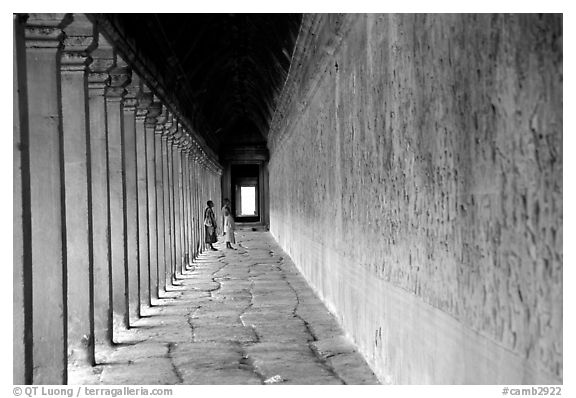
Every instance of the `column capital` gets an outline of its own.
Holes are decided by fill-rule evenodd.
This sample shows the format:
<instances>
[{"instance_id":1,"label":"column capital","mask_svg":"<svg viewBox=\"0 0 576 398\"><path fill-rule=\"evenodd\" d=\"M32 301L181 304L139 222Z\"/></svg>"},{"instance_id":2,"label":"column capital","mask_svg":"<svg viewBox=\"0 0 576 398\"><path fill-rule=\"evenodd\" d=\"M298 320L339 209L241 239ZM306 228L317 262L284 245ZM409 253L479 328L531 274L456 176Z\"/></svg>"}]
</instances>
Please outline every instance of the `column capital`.
<instances>
[{"instance_id":1,"label":"column capital","mask_svg":"<svg viewBox=\"0 0 576 398\"><path fill-rule=\"evenodd\" d=\"M190 143L189 142L188 152L192 155L194 155L196 150L196 141L194 137L192 137Z\"/></svg>"},{"instance_id":2,"label":"column capital","mask_svg":"<svg viewBox=\"0 0 576 398\"><path fill-rule=\"evenodd\" d=\"M175 144L181 149L183 148L183 144L185 139L188 135L188 134L187 130L183 124L179 123L178 134L178 135L175 139Z\"/></svg>"},{"instance_id":3,"label":"column capital","mask_svg":"<svg viewBox=\"0 0 576 398\"><path fill-rule=\"evenodd\" d=\"M137 98L137 102L136 119L142 122L144 122L146 118L148 111L148 107L152 104L153 100L153 95L150 89L142 80L139 94Z\"/></svg>"},{"instance_id":4,"label":"column capital","mask_svg":"<svg viewBox=\"0 0 576 398\"><path fill-rule=\"evenodd\" d=\"M109 71L110 79L109 84L106 89L106 97L112 100L121 100L126 92L125 87L130 83L131 79L131 70L124 60L120 56L116 56L116 65Z\"/></svg>"},{"instance_id":5,"label":"column capital","mask_svg":"<svg viewBox=\"0 0 576 398\"><path fill-rule=\"evenodd\" d=\"M198 163L200 162L201 156L198 144L194 141L191 146L191 153L193 157L194 160Z\"/></svg>"},{"instance_id":6,"label":"column capital","mask_svg":"<svg viewBox=\"0 0 576 398\"><path fill-rule=\"evenodd\" d=\"M162 108L161 113L157 116L156 121L155 130L155 134L160 136L161 137L166 127L166 124L168 124L170 119L170 115L171 115L167 108L163 105L162 104Z\"/></svg>"},{"instance_id":7,"label":"column capital","mask_svg":"<svg viewBox=\"0 0 576 398\"><path fill-rule=\"evenodd\" d=\"M180 140L178 144L181 151L181 152L186 153L187 153L188 148L190 141L190 137L189 133L185 130L183 135Z\"/></svg>"},{"instance_id":8,"label":"column capital","mask_svg":"<svg viewBox=\"0 0 576 398\"><path fill-rule=\"evenodd\" d=\"M178 131L178 127L179 123L177 118L178 117L174 116L170 127L165 134L167 139L171 144L174 140L174 138Z\"/></svg>"},{"instance_id":9,"label":"column capital","mask_svg":"<svg viewBox=\"0 0 576 398\"><path fill-rule=\"evenodd\" d=\"M180 122L178 122L178 127L177 134L175 138L175 141L177 145L180 145L180 143L185 135L187 134L185 126Z\"/></svg>"},{"instance_id":10,"label":"column capital","mask_svg":"<svg viewBox=\"0 0 576 398\"><path fill-rule=\"evenodd\" d=\"M161 127L156 129L156 133L162 136L163 140L167 138L167 133L171 128L173 124L174 119L174 115L169 111L167 111L166 119L162 126Z\"/></svg>"},{"instance_id":11,"label":"column capital","mask_svg":"<svg viewBox=\"0 0 576 398\"><path fill-rule=\"evenodd\" d=\"M90 93L98 95L104 95L107 86L110 80L109 72L115 64L114 52L112 48L105 38L100 33L97 37L98 46L91 53L92 62L88 66L88 87Z\"/></svg>"},{"instance_id":12,"label":"column capital","mask_svg":"<svg viewBox=\"0 0 576 398\"><path fill-rule=\"evenodd\" d=\"M147 110L148 110L145 121L146 128L147 127L155 128L157 121L157 117L162 113L162 109L163 105L159 102L154 101L148 106Z\"/></svg>"},{"instance_id":13,"label":"column capital","mask_svg":"<svg viewBox=\"0 0 576 398\"><path fill-rule=\"evenodd\" d=\"M180 144L181 151L187 154L189 153L190 147L192 143L192 137L190 133L189 132L185 132L185 134L182 138Z\"/></svg>"},{"instance_id":14,"label":"column capital","mask_svg":"<svg viewBox=\"0 0 576 398\"><path fill-rule=\"evenodd\" d=\"M169 112L167 108L163 105L161 105L161 111L159 115L157 117L157 123L161 125L162 125L167 122L169 116Z\"/></svg>"},{"instance_id":15,"label":"column capital","mask_svg":"<svg viewBox=\"0 0 576 398\"><path fill-rule=\"evenodd\" d=\"M169 138L171 142L171 144L175 146L181 134L181 125L179 121L175 120L173 124Z\"/></svg>"},{"instance_id":16,"label":"column capital","mask_svg":"<svg viewBox=\"0 0 576 398\"><path fill-rule=\"evenodd\" d=\"M124 98L124 105L123 110L126 112L136 112L136 108L138 104L138 97L140 93L141 86L141 82L140 78L137 74L133 72L132 74L130 83L125 87L126 91Z\"/></svg>"},{"instance_id":17,"label":"column capital","mask_svg":"<svg viewBox=\"0 0 576 398\"><path fill-rule=\"evenodd\" d=\"M26 48L45 49L50 48L57 49L61 47L64 36L62 28L71 22L71 14L57 13L46 14L44 13L30 13L27 18L25 28Z\"/></svg>"},{"instance_id":18,"label":"column capital","mask_svg":"<svg viewBox=\"0 0 576 398\"><path fill-rule=\"evenodd\" d=\"M61 62L61 70L66 71L85 71L87 65L92 61L88 54L98 45L95 39L96 31L94 24L83 14L72 14L72 21L63 30L65 34L63 41L63 48Z\"/></svg>"}]
</instances>

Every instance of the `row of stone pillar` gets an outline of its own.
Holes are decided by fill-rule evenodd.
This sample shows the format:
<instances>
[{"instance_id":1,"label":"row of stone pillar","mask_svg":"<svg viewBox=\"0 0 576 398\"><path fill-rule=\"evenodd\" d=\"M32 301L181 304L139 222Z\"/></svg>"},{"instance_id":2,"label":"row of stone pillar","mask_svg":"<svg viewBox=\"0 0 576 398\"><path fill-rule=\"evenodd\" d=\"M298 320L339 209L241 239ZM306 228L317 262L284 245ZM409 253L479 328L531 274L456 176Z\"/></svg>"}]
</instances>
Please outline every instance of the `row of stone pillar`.
<instances>
[{"instance_id":1,"label":"row of stone pillar","mask_svg":"<svg viewBox=\"0 0 576 398\"><path fill-rule=\"evenodd\" d=\"M87 16L80 14L27 14L14 17L14 384L63 384L67 382L67 368L72 363L94 364L98 347L114 344L118 332L131 326L144 308L163 295L203 248L203 210L207 200L219 197L221 168L209 158L182 121L164 105L149 87L114 50Z\"/></svg>"}]
</instances>

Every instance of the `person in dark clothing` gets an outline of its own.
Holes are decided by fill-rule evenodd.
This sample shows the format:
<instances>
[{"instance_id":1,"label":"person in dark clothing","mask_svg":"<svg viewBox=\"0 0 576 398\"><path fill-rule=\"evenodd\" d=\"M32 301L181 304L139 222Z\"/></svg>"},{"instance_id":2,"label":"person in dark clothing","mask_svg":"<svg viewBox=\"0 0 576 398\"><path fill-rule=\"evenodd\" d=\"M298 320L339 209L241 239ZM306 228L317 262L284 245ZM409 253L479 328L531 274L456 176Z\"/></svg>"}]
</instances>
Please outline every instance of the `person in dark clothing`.
<instances>
[{"instance_id":1,"label":"person in dark clothing","mask_svg":"<svg viewBox=\"0 0 576 398\"><path fill-rule=\"evenodd\" d=\"M207 207L204 212L205 239L205 243L208 244L208 248L211 250L216 251L212 244L217 242L217 238L216 231L217 227L214 213L212 209L214 206L213 202L210 199L207 203Z\"/></svg>"}]
</instances>

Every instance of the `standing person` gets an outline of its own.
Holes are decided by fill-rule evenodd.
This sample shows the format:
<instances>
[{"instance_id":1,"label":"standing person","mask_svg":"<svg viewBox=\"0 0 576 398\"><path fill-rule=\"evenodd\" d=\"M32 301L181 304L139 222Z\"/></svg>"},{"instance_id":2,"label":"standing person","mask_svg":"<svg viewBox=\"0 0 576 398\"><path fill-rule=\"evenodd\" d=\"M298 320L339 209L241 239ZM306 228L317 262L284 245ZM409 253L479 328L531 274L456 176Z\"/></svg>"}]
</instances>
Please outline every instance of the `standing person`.
<instances>
[{"instance_id":1,"label":"standing person","mask_svg":"<svg viewBox=\"0 0 576 398\"><path fill-rule=\"evenodd\" d=\"M231 246L231 243L236 243L235 240L234 229L235 231L235 223L233 218L231 214L227 208L223 208L224 223L225 237L226 247L229 249L237 250Z\"/></svg>"},{"instance_id":2,"label":"standing person","mask_svg":"<svg viewBox=\"0 0 576 398\"><path fill-rule=\"evenodd\" d=\"M224 225L225 223L225 211L227 211L231 214L230 215L232 214L231 210L231 206L230 201L228 198L225 198L223 202L222 213L222 234L224 235L226 234L226 230Z\"/></svg>"},{"instance_id":3,"label":"standing person","mask_svg":"<svg viewBox=\"0 0 576 398\"><path fill-rule=\"evenodd\" d=\"M205 243L208 244L209 249L214 251L218 250L211 245L217 242L217 238L216 231L217 227L214 213L212 209L214 205L210 199L207 203L207 207L204 212L205 239Z\"/></svg>"}]
</instances>

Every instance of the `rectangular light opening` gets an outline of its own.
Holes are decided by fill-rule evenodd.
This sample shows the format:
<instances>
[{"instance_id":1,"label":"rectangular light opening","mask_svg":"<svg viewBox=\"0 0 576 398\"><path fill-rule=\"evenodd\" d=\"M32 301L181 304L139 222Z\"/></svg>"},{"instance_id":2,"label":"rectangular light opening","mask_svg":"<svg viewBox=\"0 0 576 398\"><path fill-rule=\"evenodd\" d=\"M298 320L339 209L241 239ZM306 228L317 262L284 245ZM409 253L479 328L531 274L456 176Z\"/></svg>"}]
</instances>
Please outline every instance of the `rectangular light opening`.
<instances>
[{"instance_id":1,"label":"rectangular light opening","mask_svg":"<svg viewBox=\"0 0 576 398\"><path fill-rule=\"evenodd\" d=\"M257 215L256 210L256 186L241 186L240 190L241 200L241 216L252 216Z\"/></svg>"}]
</instances>

